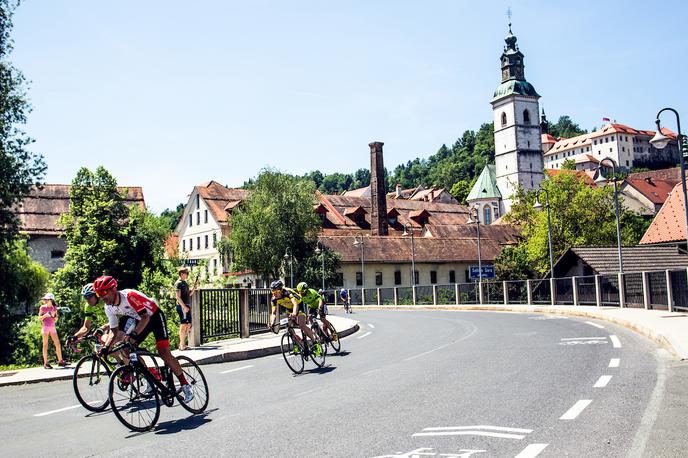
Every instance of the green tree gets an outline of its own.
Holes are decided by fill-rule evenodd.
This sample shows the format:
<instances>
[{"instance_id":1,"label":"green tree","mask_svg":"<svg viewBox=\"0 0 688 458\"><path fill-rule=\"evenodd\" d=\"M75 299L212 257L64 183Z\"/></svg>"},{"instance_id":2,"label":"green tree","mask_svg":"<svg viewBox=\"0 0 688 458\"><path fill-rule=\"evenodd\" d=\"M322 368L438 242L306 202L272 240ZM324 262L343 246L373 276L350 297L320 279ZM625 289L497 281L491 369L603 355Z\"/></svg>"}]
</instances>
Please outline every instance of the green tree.
<instances>
[{"instance_id":1,"label":"green tree","mask_svg":"<svg viewBox=\"0 0 688 458\"><path fill-rule=\"evenodd\" d=\"M588 131L583 129L576 123L567 115L562 115L557 122L548 126L548 132L556 138L562 137L563 138L571 138L580 135L588 133Z\"/></svg>"},{"instance_id":2,"label":"green tree","mask_svg":"<svg viewBox=\"0 0 688 458\"><path fill-rule=\"evenodd\" d=\"M457 199L460 204L466 205L467 203L466 199L472 188L476 180L475 179L471 180L460 180L455 183L451 188L450 193Z\"/></svg>"},{"instance_id":3,"label":"green tree","mask_svg":"<svg viewBox=\"0 0 688 458\"><path fill-rule=\"evenodd\" d=\"M316 201L313 181L281 173L272 169L264 169L249 190L249 194L243 205L232 215L232 230L230 236L234 270L250 269L260 275L266 280L278 277L284 262L285 251L289 248L296 261L305 259L312 253L321 221L312 209Z\"/></svg>"},{"instance_id":4,"label":"green tree","mask_svg":"<svg viewBox=\"0 0 688 458\"><path fill-rule=\"evenodd\" d=\"M166 222L166 224L170 231L174 231L176 228L183 213L186 205L180 202L174 210L170 209L166 209L161 212L160 217L162 219Z\"/></svg>"},{"instance_id":5,"label":"green tree","mask_svg":"<svg viewBox=\"0 0 688 458\"><path fill-rule=\"evenodd\" d=\"M525 280L533 277L534 272L532 270L525 245L519 245L517 246L508 246L503 248L495 260L495 276L501 280Z\"/></svg>"},{"instance_id":6,"label":"green tree","mask_svg":"<svg viewBox=\"0 0 688 458\"><path fill-rule=\"evenodd\" d=\"M337 272L341 265L341 257L339 253L326 249L318 253L314 251L307 256L303 262L299 263L295 272L295 276L301 281L307 282L311 288L318 289L322 288L323 268L323 252L325 261L324 266L325 289L332 289L337 283L338 277Z\"/></svg>"},{"instance_id":7,"label":"green tree","mask_svg":"<svg viewBox=\"0 0 688 458\"><path fill-rule=\"evenodd\" d=\"M576 166L575 161L574 159L565 159L562 164L561 169L564 170L576 170Z\"/></svg>"}]
</instances>

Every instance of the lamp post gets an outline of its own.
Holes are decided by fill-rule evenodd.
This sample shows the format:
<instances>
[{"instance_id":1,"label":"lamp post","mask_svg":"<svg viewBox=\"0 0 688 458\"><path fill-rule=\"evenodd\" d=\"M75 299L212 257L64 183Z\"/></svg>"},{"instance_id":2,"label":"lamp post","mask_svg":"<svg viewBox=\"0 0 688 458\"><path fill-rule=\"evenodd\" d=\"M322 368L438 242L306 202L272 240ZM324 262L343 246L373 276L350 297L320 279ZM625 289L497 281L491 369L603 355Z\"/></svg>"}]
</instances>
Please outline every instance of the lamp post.
<instances>
[{"instance_id":1,"label":"lamp post","mask_svg":"<svg viewBox=\"0 0 688 458\"><path fill-rule=\"evenodd\" d=\"M536 201L533 207L535 210L540 211L543 207L539 200L540 194L544 192L545 196L545 207L547 211L547 218L548 240L549 251L550 271L550 278L554 278L553 271L553 261L552 238L551 231L550 208L548 192L545 188L540 187L536 193Z\"/></svg>"},{"instance_id":2,"label":"lamp post","mask_svg":"<svg viewBox=\"0 0 688 458\"><path fill-rule=\"evenodd\" d=\"M616 177L617 165L615 161L608 157L606 157L600 161L598 166L599 176L595 181L598 185L603 185L608 181L602 174L602 168L605 161L611 163L612 169L614 189L615 208L618 252L619 273L623 273L623 263L621 239L620 228L620 221L618 197L618 190Z\"/></svg>"},{"instance_id":3,"label":"lamp post","mask_svg":"<svg viewBox=\"0 0 688 458\"><path fill-rule=\"evenodd\" d=\"M286 251L284 256L285 262L288 261L290 266L290 288L293 288L293 258L292 254L291 249L289 246Z\"/></svg>"},{"instance_id":4,"label":"lamp post","mask_svg":"<svg viewBox=\"0 0 688 458\"><path fill-rule=\"evenodd\" d=\"M412 254L412 258L411 285L415 287L415 255L414 232L414 228L408 221L404 226L404 231L401 237L406 237L410 234L411 238Z\"/></svg>"},{"instance_id":5,"label":"lamp post","mask_svg":"<svg viewBox=\"0 0 688 458\"><path fill-rule=\"evenodd\" d=\"M479 212L478 205L469 208L469 219L467 220L467 224L476 224L477 230L477 248L478 252L479 274L479 284L481 283L482 277L481 249L480 248L480 227Z\"/></svg>"},{"instance_id":6,"label":"lamp post","mask_svg":"<svg viewBox=\"0 0 688 458\"><path fill-rule=\"evenodd\" d=\"M361 235L356 235L358 236L354 236L354 246L360 247L361 251L361 277L362 283L361 285L362 289L365 289L365 285L364 256L364 246L365 244L363 240L363 236Z\"/></svg>"},{"instance_id":7,"label":"lamp post","mask_svg":"<svg viewBox=\"0 0 688 458\"><path fill-rule=\"evenodd\" d=\"M686 172L685 159L688 154L688 141L685 136L681 134L680 120L678 112L672 108L664 108L658 112L656 117L657 133L649 142L657 149L663 149L670 143L671 138L661 133L660 116L664 111L670 111L674 113L676 117L678 132L677 139L680 155L681 182L682 182L683 199L685 215L687 250L688 248L688 196L686 192Z\"/></svg>"},{"instance_id":8,"label":"lamp post","mask_svg":"<svg viewBox=\"0 0 688 458\"><path fill-rule=\"evenodd\" d=\"M317 254L321 254L322 260L322 289L324 292L325 288L325 251L324 247L320 241L317 241L317 246L315 250L316 255Z\"/></svg>"}]
</instances>

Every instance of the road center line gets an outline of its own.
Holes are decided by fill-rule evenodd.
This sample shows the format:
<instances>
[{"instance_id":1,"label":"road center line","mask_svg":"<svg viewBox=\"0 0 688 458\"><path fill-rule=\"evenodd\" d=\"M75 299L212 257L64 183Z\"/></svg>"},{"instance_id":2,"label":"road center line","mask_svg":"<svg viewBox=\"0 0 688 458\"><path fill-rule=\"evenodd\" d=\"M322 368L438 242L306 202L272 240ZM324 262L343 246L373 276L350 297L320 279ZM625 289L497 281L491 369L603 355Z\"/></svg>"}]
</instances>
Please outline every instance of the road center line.
<instances>
[{"instance_id":1,"label":"road center line","mask_svg":"<svg viewBox=\"0 0 688 458\"><path fill-rule=\"evenodd\" d=\"M54 410L49 411L37 414L34 414L34 417L39 417L61 412L81 407L81 404L77 404L72 406Z\"/></svg>"},{"instance_id":2,"label":"road center line","mask_svg":"<svg viewBox=\"0 0 688 458\"><path fill-rule=\"evenodd\" d=\"M254 367L253 365L246 365L248 366L244 366L237 368L228 370L220 372L220 374L225 374L243 370L246 369Z\"/></svg>"},{"instance_id":3,"label":"road center line","mask_svg":"<svg viewBox=\"0 0 688 458\"><path fill-rule=\"evenodd\" d=\"M449 343L428 351L409 357L403 360L405 361L409 361L429 354L447 347L453 343Z\"/></svg>"},{"instance_id":4,"label":"road center line","mask_svg":"<svg viewBox=\"0 0 688 458\"><path fill-rule=\"evenodd\" d=\"M589 321L585 321L585 323L598 328L600 329L604 329L605 327L596 323Z\"/></svg>"},{"instance_id":5,"label":"road center line","mask_svg":"<svg viewBox=\"0 0 688 458\"><path fill-rule=\"evenodd\" d=\"M371 334L373 333L369 331L369 332L366 333L362 335L357 337L357 339L362 339L366 337Z\"/></svg>"},{"instance_id":6,"label":"road center line","mask_svg":"<svg viewBox=\"0 0 688 458\"><path fill-rule=\"evenodd\" d=\"M560 418L560 420L572 420L576 418L593 400L579 400L563 415Z\"/></svg>"},{"instance_id":7,"label":"road center line","mask_svg":"<svg viewBox=\"0 0 688 458\"><path fill-rule=\"evenodd\" d=\"M579 340L606 340L606 337L577 337L575 338L561 338L560 340L564 341Z\"/></svg>"},{"instance_id":8,"label":"road center line","mask_svg":"<svg viewBox=\"0 0 688 458\"><path fill-rule=\"evenodd\" d=\"M620 361L620 359L618 358L612 358L610 361L608 368L615 368L619 367Z\"/></svg>"},{"instance_id":9,"label":"road center line","mask_svg":"<svg viewBox=\"0 0 688 458\"><path fill-rule=\"evenodd\" d=\"M594 385L593 387L596 388L603 388L607 386L612 377L611 375L602 375Z\"/></svg>"},{"instance_id":10,"label":"road center line","mask_svg":"<svg viewBox=\"0 0 688 458\"><path fill-rule=\"evenodd\" d=\"M621 348L621 343L619 339L616 335L610 335L609 337L612 342L613 346L613 348Z\"/></svg>"},{"instance_id":11,"label":"road center line","mask_svg":"<svg viewBox=\"0 0 688 458\"><path fill-rule=\"evenodd\" d=\"M463 430L478 430L483 429L499 431L505 432L526 433L531 433L534 431L530 429L504 427L483 425L476 425L474 426L461 426L439 427L432 427L424 428L423 431Z\"/></svg>"},{"instance_id":12,"label":"road center line","mask_svg":"<svg viewBox=\"0 0 688 458\"><path fill-rule=\"evenodd\" d=\"M539 455L549 444L529 444L526 448L519 453L515 458L533 458Z\"/></svg>"},{"instance_id":13,"label":"road center line","mask_svg":"<svg viewBox=\"0 0 688 458\"><path fill-rule=\"evenodd\" d=\"M483 436L500 438L513 439L521 440L526 437L524 435L510 434L501 433L486 431L477 431L473 430L469 431L461 430L463 431L448 431L426 432L416 433L412 435L413 437L432 436L453 436L462 435Z\"/></svg>"}]
</instances>

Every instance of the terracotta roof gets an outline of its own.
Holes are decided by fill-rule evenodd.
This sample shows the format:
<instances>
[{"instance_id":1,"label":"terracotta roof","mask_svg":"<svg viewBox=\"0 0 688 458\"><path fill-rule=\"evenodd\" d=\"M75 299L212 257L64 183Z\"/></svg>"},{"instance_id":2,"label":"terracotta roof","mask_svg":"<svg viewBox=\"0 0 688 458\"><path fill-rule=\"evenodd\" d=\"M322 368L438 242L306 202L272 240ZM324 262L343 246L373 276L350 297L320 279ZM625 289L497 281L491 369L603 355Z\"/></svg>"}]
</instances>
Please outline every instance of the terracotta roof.
<instances>
[{"instance_id":1,"label":"terracotta roof","mask_svg":"<svg viewBox=\"0 0 688 458\"><path fill-rule=\"evenodd\" d=\"M632 272L653 271L688 267L688 255L679 251L677 247L667 246L637 246L622 248L624 272L630 273ZM574 253L600 275L610 275L618 273L618 247L572 247L569 251ZM560 259L564 258L570 252L566 252ZM558 261L555 265L555 273L557 270Z\"/></svg>"},{"instance_id":2,"label":"terracotta roof","mask_svg":"<svg viewBox=\"0 0 688 458\"><path fill-rule=\"evenodd\" d=\"M480 229L481 235L481 243L483 238L494 240L500 245L513 244L517 243L519 239L519 232L517 228L511 225L503 224L498 225L481 225ZM442 226L434 225L425 225L426 237L430 236L440 238L477 238L476 226L472 225L463 224L465 225L446 225Z\"/></svg>"},{"instance_id":3,"label":"terracotta roof","mask_svg":"<svg viewBox=\"0 0 688 458\"><path fill-rule=\"evenodd\" d=\"M473 238L440 239L421 237L414 237L415 253L415 262L431 262L435 263L450 262L477 262L477 239ZM364 243L364 261L382 263L410 263L412 255L411 241L409 237L375 236L363 237ZM328 248L337 252L342 256L342 261L347 263L360 262L361 249L353 245L354 239L350 236L320 236L319 240ZM481 259L485 262L492 262L501 250L501 247L495 240L481 238Z\"/></svg>"},{"instance_id":4,"label":"terracotta roof","mask_svg":"<svg viewBox=\"0 0 688 458\"><path fill-rule=\"evenodd\" d=\"M596 186L596 185L593 179L589 174L584 171L575 170L555 169L545 169L545 174L552 177L561 174L573 174L579 177L579 179L583 179L585 184L592 186Z\"/></svg>"},{"instance_id":5,"label":"terracotta roof","mask_svg":"<svg viewBox=\"0 0 688 458\"><path fill-rule=\"evenodd\" d=\"M166 239L164 243L165 252L170 258L174 257L178 257L179 253L179 237L174 234L170 234Z\"/></svg>"},{"instance_id":6,"label":"terracotta roof","mask_svg":"<svg viewBox=\"0 0 688 458\"><path fill-rule=\"evenodd\" d=\"M635 179L627 178L625 181L648 199L655 204L664 204L676 183L670 181L660 180L654 180L650 177L643 179Z\"/></svg>"},{"instance_id":7,"label":"terracotta roof","mask_svg":"<svg viewBox=\"0 0 688 458\"><path fill-rule=\"evenodd\" d=\"M544 144L553 144L557 142L557 139L550 134L548 133L544 134L541 134L541 143Z\"/></svg>"},{"instance_id":8,"label":"terracotta roof","mask_svg":"<svg viewBox=\"0 0 688 458\"><path fill-rule=\"evenodd\" d=\"M681 176L680 167L674 167L672 168L662 169L643 172L638 172L629 174L628 177L630 179L644 179L649 177L655 180L659 180L670 181L675 184L681 182Z\"/></svg>"},{"instance_id":9,"label":"terracotta roof","mask_svg":"<svg viewBox=\"0 0 688 458\"><path fill-rule=\"evenodd\" d=\"M351 190L345 191L341 194L345 196L362 197L370 196L370 186L366 186L366 187L359 188Z\"/></svg>"},{"instance_id":10,"label":"terracotta roof","mask_svg":"<svg viewBox=\"0 0 688 458\"><path fill-rule=\"evenodd\" d=\"M228 218L226 207L233 208L240 203L240 201L246 198L248 191L244 189L238 189L228 188L214 181L211 181L194 187L194 192L198 192L208 206L216 221L221 224L227 222Z\"/></svg>"},{"instance_id":11,"label":"terracotta roof","mask_svg":"<svg viewBox=\"0 0 688 458\"><path fill-rule=\"evenodd\" d=\"M558 139L554 145L545 155L546 156L556 154L563 150L567 150L572 148L576 148L591 145L592 143L591 139L593 134L585 134L570 138L562 138Z\"/></svg>"},{"instance_id":12,"label":"terracotta roof","mask_svg":"<svg viewBox=\"0 0 688 458\"><path fill-rule=\"evenodd\" d=\"M679 183L674 187L666 201L657 214L639 243L642 245L663 243L680 242L686 240L686 224L684 202L684 197L681 184Z\"/></svg>"},{"instance_id":13,"label":"terracotta roof","mask_svg":"<svg viewBox=\"0 0 688 458\"><path fill-rule=\"evenodd\" d=\"M576 160L575 161L576 164L581 164L591 162L597 164L599 163L599 160L588 154L586 154L582 156L577 156Z\"/></svg>"},{"instance_id":14,"label":"terracotta roof","mask_svg":"<svg viewBox=\"0 0 688 458\"><path fill-rule=\"evenodd\" d=\"M31 235L59 235L65 232L58 224L60 215L68 212L70 203L69 198L70 185L54 184L44 184L41 189L33 188L21 203L16 212L21 224L21 232ZM145 203L142 187L117 187L122 193L127 192L124 201L127 206L137 205L141 208L145 208Z\"/></svg>"}]
</instances>

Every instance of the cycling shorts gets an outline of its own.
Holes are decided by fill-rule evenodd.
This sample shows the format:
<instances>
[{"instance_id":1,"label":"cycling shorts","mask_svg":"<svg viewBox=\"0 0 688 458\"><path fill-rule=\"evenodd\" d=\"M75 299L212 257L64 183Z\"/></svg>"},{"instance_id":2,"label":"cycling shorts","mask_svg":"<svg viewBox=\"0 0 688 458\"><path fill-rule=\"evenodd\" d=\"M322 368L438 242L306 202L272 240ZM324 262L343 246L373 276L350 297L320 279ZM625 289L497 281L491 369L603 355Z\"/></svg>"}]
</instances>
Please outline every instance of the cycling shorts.
<instances>
[{"instance_id":1,"label":"cycling shorts","mask_svg":"<svg viewBox=\"0 0 688 458\"><path fill-rule=\"evenodd\" d=\"M153 333L156 341L156 348L159 350L165 348L169 348L169 336L165 316L161 309L159 309L152 314L148 323L144 329L135 339L136 343L139 344L144 341L151 332Z\"/></svg>"}]
</instances>

